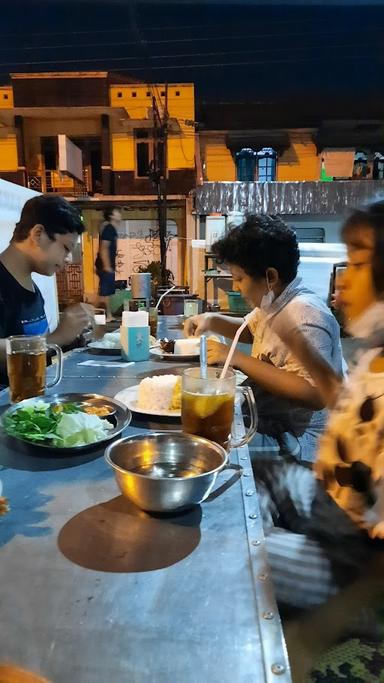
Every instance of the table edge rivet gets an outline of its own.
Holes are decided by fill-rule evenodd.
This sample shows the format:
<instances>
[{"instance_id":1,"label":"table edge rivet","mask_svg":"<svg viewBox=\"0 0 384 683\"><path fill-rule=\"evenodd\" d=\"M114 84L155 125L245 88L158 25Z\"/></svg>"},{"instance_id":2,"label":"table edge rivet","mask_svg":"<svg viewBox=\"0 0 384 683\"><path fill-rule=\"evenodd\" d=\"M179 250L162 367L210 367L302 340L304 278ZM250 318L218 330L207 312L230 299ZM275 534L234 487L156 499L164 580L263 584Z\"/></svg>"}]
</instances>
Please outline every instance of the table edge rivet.
<instances>
[{"instance_id":1,"label":"table edge rivet","mask_svg":"<svg viewBox=\"0 0 384 683\"><path fill-rule=\"evenodd\" d=\"M286 668L283 664L277 663L275 663L271 665L271 669L272 673L277 674L275 675L280 675L286 672Z\"/></svg>"},{"instance_id":2,"label":"table edge rivet","mask_svg":"<svg viewBox=\"0 0 384 683\"><path fill-rule=\"evenodd\" d=\"M262 615L264 619L268 620L272 620L274 617L274 613L271 611L264 611Z\"/></svg>"}]
</instances>

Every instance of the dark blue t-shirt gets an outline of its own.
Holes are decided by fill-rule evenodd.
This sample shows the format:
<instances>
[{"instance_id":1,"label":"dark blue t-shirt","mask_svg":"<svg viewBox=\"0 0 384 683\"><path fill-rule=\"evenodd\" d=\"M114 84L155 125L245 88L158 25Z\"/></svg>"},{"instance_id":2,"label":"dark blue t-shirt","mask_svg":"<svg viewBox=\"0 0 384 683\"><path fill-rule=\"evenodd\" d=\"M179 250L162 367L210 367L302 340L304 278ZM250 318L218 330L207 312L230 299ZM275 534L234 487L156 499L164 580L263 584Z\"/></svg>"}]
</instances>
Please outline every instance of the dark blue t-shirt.
<instances>
[{"instance_id":1,"label":"dark blue t-shirt","mask_svg":"<svg viewBox=\"0 0 384 683\"><path fill-rule=\"evenodd\" d=\"M115 272L115 266L117 247L117 242L118 234L116 228L111 224L109 223L104 226L100 235L100 241L109 241L109 254L111 266ZM99 269L102 270L102 268Z\"/></svg>"},{"instance_id":2,"label":"dark blue t-shirt","mask_svg":"<svg viewBox=\"0 0 384 683\"><path fill-rule=\"evenodd\" d=\"M48 333L48 324L44 308L44 300L40 291L36 284L34 284L35 291L33 292L24 288L5 267L0 261L0 338L4 338L12 335L36 335Z\"/></svg>"}]
</instances>

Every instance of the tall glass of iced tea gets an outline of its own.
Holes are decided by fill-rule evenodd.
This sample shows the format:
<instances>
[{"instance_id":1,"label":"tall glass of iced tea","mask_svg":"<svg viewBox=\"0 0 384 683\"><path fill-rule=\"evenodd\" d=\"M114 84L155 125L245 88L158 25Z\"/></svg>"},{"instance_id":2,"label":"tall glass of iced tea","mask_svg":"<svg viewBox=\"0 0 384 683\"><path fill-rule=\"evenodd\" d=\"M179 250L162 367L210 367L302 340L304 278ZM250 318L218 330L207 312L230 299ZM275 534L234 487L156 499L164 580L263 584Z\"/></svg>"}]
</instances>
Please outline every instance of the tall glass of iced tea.
<instances>
[{"instance_id":1,"label":"tall glass of iced tea","mask_svg":"<svg viewBox=\"0 0 384 683\"><path fill-rule=\"evenodd\" d=\"M12 403L16 403L28 398L43 395L46 388L52 387L60 381L62 376L62 368L63 364L61 348L55 344L47 343L44 336L31 336L21 335L8 337L6 341L7 367L10 394ZM46 356L48 348L53 348L56 352L58 359L55 378L52 382L46 384Z\"/></svg>"},{"instance_id":2,"label":"tall glass of iced tea","mask_svg":"<svg viewBox=\"0 0 384 683\"><path fill-rule=\"evenodd\" d=\"M255 433L257 428L257 415L254 397L250 387L236 387L236 376L233 370L229 369L224 379L220 378L221 368L208 368L206 377L201 377L201 371L200 367L185 369L182 379L182 421L183 431L209 439L225 447L240 447L249 441ZM235 392L241 393L247 400L250 408L251 424L247 432L238 442L232 436L232 425L234 414Z\"/></svg>"}]
</instances>

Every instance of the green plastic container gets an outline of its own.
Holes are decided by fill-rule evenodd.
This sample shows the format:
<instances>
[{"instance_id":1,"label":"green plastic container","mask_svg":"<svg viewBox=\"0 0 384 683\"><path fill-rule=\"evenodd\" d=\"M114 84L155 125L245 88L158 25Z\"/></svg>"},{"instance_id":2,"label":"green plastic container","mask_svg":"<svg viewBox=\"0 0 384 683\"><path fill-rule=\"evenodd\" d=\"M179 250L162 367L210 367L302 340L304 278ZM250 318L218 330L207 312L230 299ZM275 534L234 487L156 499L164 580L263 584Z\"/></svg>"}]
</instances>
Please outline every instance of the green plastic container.
<instances>
[{"instance_id":1,"label":"green plastic container","mask_svg":"<svg viewBox=\"0 0 384 683\"><path fill-rule=\"evenodd\" d=\"M231 291L227 293L229 311L236 313L246 313L251 311L251 309L243 298L239 292Z\"/></svg>"},{"instance_id":2,"label":"green plastic container","mask_svg":"<svg viewBox=\"0 0 384 683\"><path fill-rule=\"evenodd\" d=\"M116 290L114 295L111 296L110 305L112 314L119 314L124 307L124 301L129 300L133 297L130 290Z\"/></svg>"}]
</instances>

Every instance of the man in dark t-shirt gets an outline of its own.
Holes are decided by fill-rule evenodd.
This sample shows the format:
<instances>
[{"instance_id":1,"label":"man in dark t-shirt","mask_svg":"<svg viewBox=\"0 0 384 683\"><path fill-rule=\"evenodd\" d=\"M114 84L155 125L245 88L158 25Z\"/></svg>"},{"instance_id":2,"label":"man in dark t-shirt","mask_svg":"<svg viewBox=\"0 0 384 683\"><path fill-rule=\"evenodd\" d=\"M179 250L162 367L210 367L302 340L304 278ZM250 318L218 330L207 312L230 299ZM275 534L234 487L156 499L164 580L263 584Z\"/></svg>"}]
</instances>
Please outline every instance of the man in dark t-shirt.
<instances>
[{"instance_id":1,"label":"man in dark t-shirt","mask_svg":"<svg viewBox=\"0 0 384 683\"><path fill-rule=\"evenodd\" d=\"M98 255L96 261L96 270L100 281L99 288L99 295L106 308L107 321L112 320L110 298L115 292L115 273L116 263L117 241L118 236L117 229L121 221L121 215L120 210L115 207L110 207L104 211L104 218L106 222L102 228L100 234Z\"/></svg>"},{"instance_id":2,"label":"man in dark t-shirt","mask_svg":"<svg viewBox=\"0 0 384 683\"><path fill-rule=\"evenodd\" d=\"M44 308L44 301L40 291L32 278L32 272L44 275L51 276L63 268L84 228L80 214L73 206L62 197L53 195L39 195L27 201L23 208L9 245L0 255L0 384L7 383L5 338L12 335L47 335L47 341L62 345L69 345L88 326L92 316L92 307L81 304L68 307L64 312L56 329L50 332Z\"/></svg>"},{"instance_id":3,"label":"man in dark t-shirt","mask_svg":"<svg viewBox=\"0 0 384 683\"><path fill-rule=\"evenodd\" d=\"M44 300L40 291L35 282L34 285L34 292L22 286L0 261L0 337L5 338L11 335L44 335L49 333L48 324L45 312L44 304Z\"/></svg>"}]
</instances>

